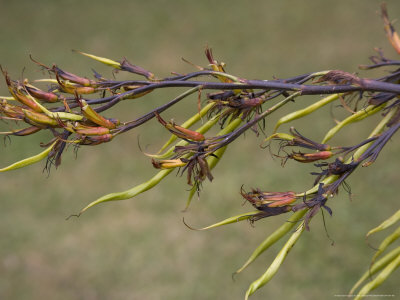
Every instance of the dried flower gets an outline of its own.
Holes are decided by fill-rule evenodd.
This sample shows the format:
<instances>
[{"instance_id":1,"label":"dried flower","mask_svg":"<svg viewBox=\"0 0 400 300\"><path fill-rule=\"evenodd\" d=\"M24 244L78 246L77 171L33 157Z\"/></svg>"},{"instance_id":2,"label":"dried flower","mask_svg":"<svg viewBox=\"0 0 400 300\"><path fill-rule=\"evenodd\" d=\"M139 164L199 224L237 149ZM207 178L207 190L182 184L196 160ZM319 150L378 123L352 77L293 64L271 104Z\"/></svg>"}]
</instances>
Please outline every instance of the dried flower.
<instances>
[{"instance_id":1,"label":"dried flower","mask_svg":"<svg viewBox=\"0 0 400 300\"><path fill-rule=\"evenodd\" d=\"M256 221L262 218L280 214L285 213L292 210L292 206L288 205L296 201L296 195L293 191L283 192L263 192L258 189L254 189L250 192L245 192L242 187L240 192L243 197L248 201L256 208L261 211L259 214L257 214L251 218L252 221Z\"/></svg>"}]
</instances>

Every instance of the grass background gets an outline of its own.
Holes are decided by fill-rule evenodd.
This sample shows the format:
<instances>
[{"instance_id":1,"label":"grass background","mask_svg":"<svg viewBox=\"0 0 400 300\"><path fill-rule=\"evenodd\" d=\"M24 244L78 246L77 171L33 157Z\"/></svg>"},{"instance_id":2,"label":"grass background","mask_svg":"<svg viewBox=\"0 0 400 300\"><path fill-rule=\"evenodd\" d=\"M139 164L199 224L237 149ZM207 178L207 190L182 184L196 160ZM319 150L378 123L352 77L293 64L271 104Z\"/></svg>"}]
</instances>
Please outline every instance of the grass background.
<instances>
[{"instance_id":1,"label":"grass background","mask_svg":"<svg viewBox=\"0 0 400 300\"><path fill-rule=\"evenodd\" d=\"M182 213L186 200L185 178L171 176L154 189L132 200L104 204L90 210L79 219L64 219L104 193L128 189L156 173L137 146L138 135L149 150L156 150L169 135L155 122L150 122L141 129L128 133L109 144L80 149L77 160L71 150L63 156L63 165L48 176L42 172L43 163L0 175L0 299L241 299L249 284L260 276L280 249L281 243L273 247L233 281L230 275L243 263L258 244L285 220L284 216L258 221L253 228L245 222L206 232L191 232L182 223L182 216L192 225L199 227L251 209L241 206L242 200L238 193L241 185L269 190L306 190L312 182L311 167L289 163L282 169L279 162L271 158L268 151L258 148L260 141L251 133L237 140L214 171L215 182L205 184L200 201L194 201L189 211ZM109 69L69 51L75 49L118 60L125 56L133 63L147 68L162 77L173 71L183 73L193 70L179 59L183 57L201 65L207 64L203 54L205 45L212 47L216 58L225 61L229 72L247 78L268 79L327 69L340 69L353 72L373 54L373 47L382 47L388 57L397 57L385 38L379 14L379 1L160 1L1 1L0 20L0 62L14 78L40 78L45 75L29 60L29 54L46 64L56 63L66 70L89 76L91 67L110 77ZM329 234L335 241L334 247L326 237L320 215L314 218L311 232L304 234L274 279L251 299L327 299L347 292L369 264L374 251L365 243L364 234L394 212L397 208L399 143L393 139L376 163L368 168L358 170L349 181L354 193L352 202L344 192L329 202L335 217L326 219ZM109 113L123 120L130 120L179 94L180 89L152 93L142 100L123 103ZM45 134L26 138L13 138L11 145L0 145L1 165L5 165L40 151L38 145L49 138ZM303 134L318 139L334 124L329 111L338 111L329 106L317 116L293 123ZM366 136L374 125L374 119L351 127L333 142L339 144L353 144ZM179 123L195 111L194 97L169 114ZM378 294L399 294L397 272L378 290ZM391 18L400 17L399 1L387 1ZM318 97L303 97L281 114L300 107ZM272 116L266 125L269 131L279 116ZM4 81L0 86L1 94L7 95ZM374 73L360 72L361 76L372 77ZM378 236L370 241L375 245L380 241ZM7 130L9 125L1 124L2 130Z\"/></svg>"}]
</instances>

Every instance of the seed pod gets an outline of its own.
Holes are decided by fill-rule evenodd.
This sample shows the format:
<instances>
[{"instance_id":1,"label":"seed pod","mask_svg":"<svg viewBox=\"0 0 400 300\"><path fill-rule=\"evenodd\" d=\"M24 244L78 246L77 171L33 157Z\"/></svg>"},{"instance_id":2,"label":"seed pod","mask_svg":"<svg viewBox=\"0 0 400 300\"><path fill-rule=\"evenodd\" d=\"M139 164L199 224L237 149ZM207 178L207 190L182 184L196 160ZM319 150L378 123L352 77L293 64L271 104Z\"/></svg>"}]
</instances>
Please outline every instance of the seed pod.
<instances>
[{"instance_id":1,"label":"seed pod","mask_svg":"<svg viewBox=\"0 0 400 300\"><path fill-rule=\"evenodd\" d=\"M116 124L109 120L103 117L87 104L85 100L78 100L79 105L80 104L83 115L89 120L99 125L110 129L114 129L116 128Z\"/></svg>"},{"instance_id":2,"label":"seed pod","mask_svg":"<svg viewBox=\"0 0 400 300\"><path fill-rule=\"evenodd\" d=\"M41 90L29 85L25 85L26 90L34 97L38 99L42 100L46 102L53 103L58 101L58 96L55 94L51 92L45 92Z\"/></svg>"},{"instance_id":3,"label":"seed pod","mask_svg":"<svg viewBox=\"0 0 400 300\"><path fill-rule=\"evenodd\" d=\"M59 122L58 124L57 120L51 118L44 114L43 114L33 111L25 109L22 109L22 110L25 115L25 116L27 119L32 121L36 124L48 125L52 127L60 127Z\"/></svg>"},{"instance_id":4,"label":"seed pod","mask_svg":"<svg viewBox=\"0 0 400 300\"><path fill-rule=\"evenodd\" d=\"M78 95L85 94L92 94L96 92L97 91L94 87L88 86L89 87L82 86L78 86L66 85L62 83L59 82L61 89L63 92L71 94L80 94Z\"/></svg>"}]
</instances>

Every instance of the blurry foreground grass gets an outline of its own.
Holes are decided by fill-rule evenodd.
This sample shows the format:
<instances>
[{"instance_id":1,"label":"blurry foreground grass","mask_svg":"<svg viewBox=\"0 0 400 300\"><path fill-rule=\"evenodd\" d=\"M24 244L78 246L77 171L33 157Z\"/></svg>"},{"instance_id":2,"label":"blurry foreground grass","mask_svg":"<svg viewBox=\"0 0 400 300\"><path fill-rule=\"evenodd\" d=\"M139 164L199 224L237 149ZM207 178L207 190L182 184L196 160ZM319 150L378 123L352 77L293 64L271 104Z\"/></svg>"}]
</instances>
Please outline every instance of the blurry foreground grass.
<instances>
[{"instance_id":1,"label":"blurry foreground grass","mask_svg":"<svg viewBox=\"0 0 400 300\"><path fill-rule=\"evenodd\" d=\"M249 210L248 206L243 208L239 190L241 185L277 190L300 190L314 181L304 168L288 163L284 169L258 146L260 141L250 134L236 142L213 173L215 179L212 184L205 183L200 201L194 201L188 212L182 213L186 200L185 178L171 177L156 188L130 201L108 203L91 209L79 219L64 220L67 216L103 194L126 189L145 180L155 173L148 159L138 150L137 139L154 152L169 135L154 121L141 129L120 137L112 143L91 149L80 148L76 161L70 148L59 170L53 170L49 177L42 172L43 164L0 175L1 188L0 245L0 299L241 299L250 282L261 274L279 249L274 247L232 281L230 274L241 266L256 246L272 231L284 221L286 216L258 221L254 228L244 222L207 232L192 232L183 225L182 218L195 227L207 225L223 218ZM250 78L284 77L325 69L341 69L352 72L372 54L374 46L382 46L390 57L395 56L385 39L378 13L379 1L329 2L309 1L303 5L293 1L254 1L250 3L162 1L143 2L135 1L98 1L94 4L72 1L57 2L49 1L21 1L2 3L0 17L1 33L0 63L17 78L25 66L24 77L37 78L44 76L28 59L29 53L44 63L56 63L68 70L89 75L91 67L111 77L108 70L69 51L73 48L115 59L125 56L134 63L143 66L160 75L167 75L169 71L186 72L192 69L180 61L181 55L197 64L205 64L203 50L206 43L213 47L215 56L226 62L231 73ZM320 215L311 222L311 232L304 235L272 282L256 293L252 299L323 299L346 293L366 268L373 253L364 240L364 234L390 215L396 207L399 178L398 169L400 144L395 139L371 168L358 170L350 182L354 194L352 202L345 193L330 203L335 217L326 219L329 234L335 241L334 247L326 236ZM171 99L175 94L169 90L147 95L142 103L123 103L114 112L124 120L139 116L153 106ZM37 145L47 137L25 141L13 138L12 143L0 146L1 166L40 151ZM318 139L333 123L328 110L317 119L293 123L304 128L301 132ZM380 294L399 294L396 273L379 290ZM185 119L190 103L183 103L173 117L179 122ZM391 18L400 17L400 7L397 2L388 2ZM353 129L367 134L371 128L363 124ZM349 132L341 137L351 145L353 133ZM1 95L7 95L5 84L0 84ZM302 103L294 103L291 109L302 107Z\"/></svg>"}]
</instances>

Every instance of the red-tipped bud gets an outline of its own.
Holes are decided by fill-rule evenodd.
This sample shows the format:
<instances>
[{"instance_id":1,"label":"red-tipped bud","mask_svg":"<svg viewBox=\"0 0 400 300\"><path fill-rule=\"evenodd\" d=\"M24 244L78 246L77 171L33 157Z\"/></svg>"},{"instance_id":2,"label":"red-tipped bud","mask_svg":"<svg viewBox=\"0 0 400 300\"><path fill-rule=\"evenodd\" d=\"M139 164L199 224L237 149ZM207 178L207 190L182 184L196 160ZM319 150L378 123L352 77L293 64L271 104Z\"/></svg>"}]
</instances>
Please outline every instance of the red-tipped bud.
<instances>
[{"instance_id":1,"label":"red-tipped bud","mask_svg":"<svg viewBox=\"0 0 400 300\"><path fill-rule=\"evenodd\" d=\"M297 153L295 152L289 155L288 157L302 163L308 163L320 160L325 160L331 157L334 154L330 151L319 151L321 152L311 153L303 153L299 152Z\"/></svg>"},{"instance_id":2,"label":"red-tipped bud","mask_svg":"<svg viewBox=\"0 0 400 300\"><path fill-rule=\"evenodd\" d=\"M52 71L58 76L64 80L67 80L71 82L76 83L83 86L88 87L93 85L97 83L96 82L87 78L81 77L76 75L69 72L64 71L57 67L58 66L53 66Z\"/></svg>"},{"instance_id":3,"label":"red-tipped bud","mask_svg":"<svg viewBox=\"0 0 400 300\"><path fill-rule=\"evenodd\" d=\"M204 135L198 132L184 128L171 122L167 122L163 119L161 117L158 113L155 113L156 116L159 122L168 130L173 134L181 138L200 142L200 141L204 141L205 139Z\"/></svg>"},{"instance_id":4,"label":"red-tipped bud","mask_svg":"<svg viewBox=\"0 0 400 300\"><path fill-rule=\"evenodd\" d=\"M25 87L29 94L38 99L42 100L46 102L53 103L58 101L58 97L56 94L49 92L45 92L39 89L35 88L31 86L26 85Z\"/></svg>"}]
</instances>

